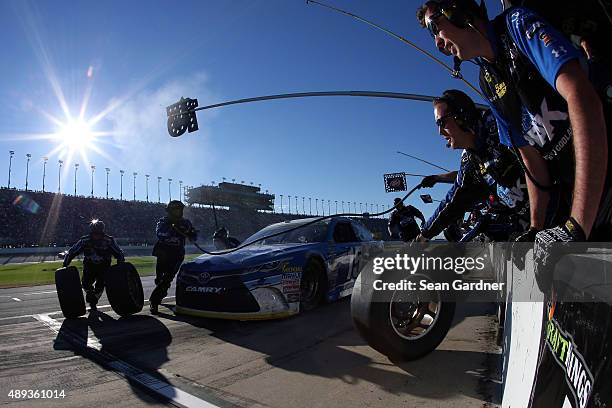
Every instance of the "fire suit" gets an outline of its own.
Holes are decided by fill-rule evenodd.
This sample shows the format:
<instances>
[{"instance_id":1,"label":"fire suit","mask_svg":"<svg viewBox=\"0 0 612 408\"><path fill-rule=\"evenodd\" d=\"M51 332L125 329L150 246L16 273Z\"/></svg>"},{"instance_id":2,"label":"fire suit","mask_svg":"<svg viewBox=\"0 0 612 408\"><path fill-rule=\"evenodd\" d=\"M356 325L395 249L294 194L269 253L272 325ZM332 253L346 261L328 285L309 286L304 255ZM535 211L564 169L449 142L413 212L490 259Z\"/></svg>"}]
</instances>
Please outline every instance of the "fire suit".
<instances>
[{"instance_id":1,"label":"fire suit","mask_svg":"<svg viewBox=\"0 0 612 408\"><path fill-rule=\"evenodd\" d=\"M150 297L150 304L159 305L165 296L184 259L185 251L185 242L186 238L193 240L197 239L197 233L189 220L182 218L178 220L172 220L168 217L163 217L157 222L156 231L158 241L155 245L153 251L153 255L157 257L156 268L155 288Z\"/></svg>"},{"instance_id":2,"label":"fire suit","mask_svg":"<svg viewBox=\"0 0 612 408\"><path fill-rule=\"evenodd\" d=\"M421 235L426 238L430 239L442 232L447 226L456 221L479 204L485 202L491 194L495 196L507 207L514 209L520 216L528 218L528 200L527 189L518 160L511 150L500 144L495 119L490 110L483 112L475 130L476 136L476 148L462 151L460 166L455 182L432 216L427 221L422 228Z\"/></svg>"},{"instance_id":3,"label":"fire suit","mask_svg":"<svg viewBox=\"0 0 612 408\"><path fill-rule=\"evenodd\" d=\"M99 239L93 239L91 233L80 238L69 250L64 260L64 266L68 266L75 257L82 253L84 254L83 267L82 286L86 293L86 299L89 304L96 305L104 290L104 275L109 270L113 255L120 263L125 261L124 254L115 241L113 237L105 234Z\"/></svg>"}]
</instances>

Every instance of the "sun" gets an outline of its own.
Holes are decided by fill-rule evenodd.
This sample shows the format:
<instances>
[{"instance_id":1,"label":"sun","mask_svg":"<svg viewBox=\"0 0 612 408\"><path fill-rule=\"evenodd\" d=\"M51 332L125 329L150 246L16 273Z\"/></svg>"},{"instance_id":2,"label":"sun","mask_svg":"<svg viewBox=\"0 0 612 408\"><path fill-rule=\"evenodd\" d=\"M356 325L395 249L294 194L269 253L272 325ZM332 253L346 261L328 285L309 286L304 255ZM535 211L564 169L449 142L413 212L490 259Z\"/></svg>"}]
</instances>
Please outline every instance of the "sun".
<instances>
[{"instance_id":1,"label":"sun","mask_svg":"<svg viewBox=\"0 0 612 408\"><path fill-rule=\"evenodd\" d=\"M60 128L56 134L56 137L66 150L83 152L89 150L93 147L96 138L95 134L87 123L82 120L74 120L66 123Z\"/></svg>"}]
</instances>

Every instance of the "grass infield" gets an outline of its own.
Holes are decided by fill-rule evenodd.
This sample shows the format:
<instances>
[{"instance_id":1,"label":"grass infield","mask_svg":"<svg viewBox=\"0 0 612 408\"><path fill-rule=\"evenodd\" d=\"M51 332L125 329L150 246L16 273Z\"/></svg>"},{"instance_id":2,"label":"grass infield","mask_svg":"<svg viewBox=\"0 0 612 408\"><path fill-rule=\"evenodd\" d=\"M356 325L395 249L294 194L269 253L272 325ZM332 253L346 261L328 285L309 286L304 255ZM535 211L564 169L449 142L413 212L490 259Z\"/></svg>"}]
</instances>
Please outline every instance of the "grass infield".
<instances>
[{"instance_id":1,"label":"grass infield","mask_svg":"<svg viewBox=\"0 0 612 408\"><path fill-rule=\"evenodd\" d=\"M9 264L0 266L0 288L6 288L24 286L31 286L53 284L55 281L54 275L56 270L62 266L62 260L55 262L25 263ZM139 257L126 257L126 261L132 263L136 268L141 276L154 275L156 258L152 256L141 256ZM78 260L72 260L71 265L76 266L82 273L82 261ZM198 255L193 254L184 256L186 261L196 258Z\"/></svg>"}]
</instances>

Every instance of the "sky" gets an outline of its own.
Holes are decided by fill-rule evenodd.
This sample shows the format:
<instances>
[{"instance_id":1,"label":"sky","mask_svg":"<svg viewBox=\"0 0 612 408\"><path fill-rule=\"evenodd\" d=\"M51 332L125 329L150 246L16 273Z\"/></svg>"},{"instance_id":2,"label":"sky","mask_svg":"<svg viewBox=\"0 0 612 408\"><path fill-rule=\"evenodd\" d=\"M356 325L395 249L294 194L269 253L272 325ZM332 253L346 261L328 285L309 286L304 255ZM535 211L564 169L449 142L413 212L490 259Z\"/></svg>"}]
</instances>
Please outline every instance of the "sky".
<instances>
[{"instance_id":1,"label":"sky","mask_svg":"<svg viewBox=\"0 0 612 408\"><path fill-rule=\"evenodd\" d=\"M172 198L179 196L178 179L185 185L200 185L225 180L257 185L283 199L287 210L287 196L298 197L298 211L302 210L302 196L332 201L332 212L337 201L390 205L398 193L385 193L382 174L396 172L434 174L440 170L396 153L400 151L416 155L450 169L458 168L460 152L447 149L436 128L431 103L392 99L344 97L290 99L237 105L198 112L199 131L174 138L167 134L165 107L184 97L197 98L201 106L233 99L293 92L344 90L387 91L439 96L445 89L458 88L481 100L461 82L404 43L351 18L301 0L216 0L176 2L147 0L113 1L52 1L5 0L0 3L0 38L4 38L0 68L0 186L8 183L9 151L13 151L10 186L25 187L26 154L30 154L29 189L42 190L43 157L49 158L46 168L46 191L57 191L60 176L63 193L74 192L74 163L78 163L77 193L88 196L91 191L91 166L95 164L94 195L106 195L105 168L110 168L109 196L120 197L120 170L124 170L123 197L133 197L133 175L136 171L136 199L145 199L145 174L151 175L149 198L157 200L157 176L162 177L161 201L168 201L168 178L172 178ZM449 59L436 52L430 35L417 24L414 13L420 1L328 0L331 4L376 22L413 41L450 63ZM65 143L65 124L79 122L89 123L93 136L89 144ZM407 201L430 215L436 206L423 204L416 194ZM426 191L435 199L442 199L449 185L440 185ZM476 70L469 64L463 64L464 77L477 84ZM486 0L490 16L500 12L500 1ZM408 176L409 188L421 180ZM58 160L65 161L61 174L58 168Z\"/></svg>"}]
</instances>

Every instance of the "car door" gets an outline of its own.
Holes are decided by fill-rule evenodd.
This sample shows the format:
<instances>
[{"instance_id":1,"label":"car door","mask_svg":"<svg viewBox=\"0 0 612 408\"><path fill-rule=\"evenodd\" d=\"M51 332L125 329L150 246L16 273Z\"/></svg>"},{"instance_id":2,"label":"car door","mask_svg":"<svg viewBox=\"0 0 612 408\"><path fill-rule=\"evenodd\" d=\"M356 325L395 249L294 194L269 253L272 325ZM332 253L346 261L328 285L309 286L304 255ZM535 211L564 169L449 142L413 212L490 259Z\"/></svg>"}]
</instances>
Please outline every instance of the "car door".
<instances>
[{"instance_id":1,"label":"car door","mask_svg":"<svg viewBox=\"0 0 612 408\"><path fill-rule=\"evenodd\" d=\"M360 244L359 239L350 221L346 220L339 220L334 226L332 237L334 247L335 269L335 287L338 291L342 290L345 283L356 278L352 275L355 268L354 263L358 258L358 251Z\"/></svg>"}]
</instances>

